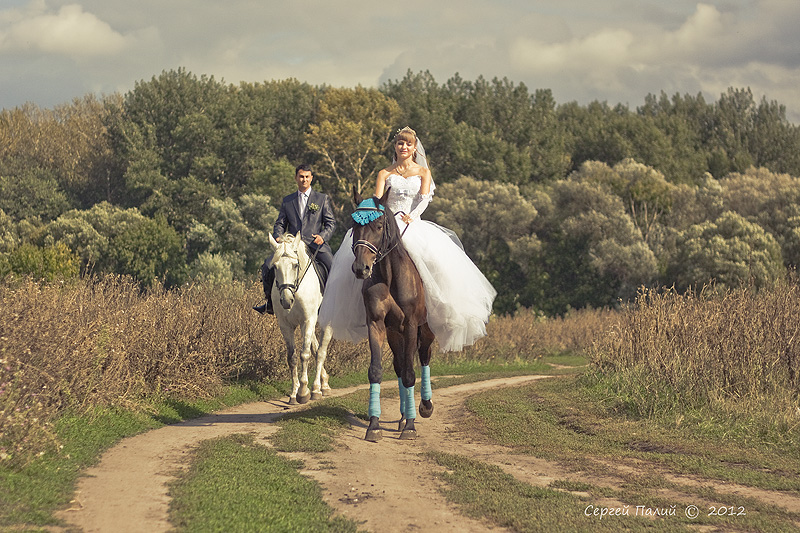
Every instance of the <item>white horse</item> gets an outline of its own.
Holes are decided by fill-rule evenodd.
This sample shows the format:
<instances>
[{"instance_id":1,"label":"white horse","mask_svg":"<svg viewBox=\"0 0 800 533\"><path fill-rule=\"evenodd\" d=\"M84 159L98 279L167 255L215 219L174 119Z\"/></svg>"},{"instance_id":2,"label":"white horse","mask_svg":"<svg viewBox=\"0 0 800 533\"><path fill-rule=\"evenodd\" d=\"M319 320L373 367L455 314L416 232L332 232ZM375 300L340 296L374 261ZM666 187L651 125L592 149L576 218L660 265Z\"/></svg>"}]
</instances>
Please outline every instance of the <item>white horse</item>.
<instances>
[{"instance_id":1,"label":"white horse","mask_svg":"<svg viewBox=\"0 0 800 533\"><path fill-rule=\"evenodd\" d=\"M323 298L319 277L309 255L305 244L299 236L284 235L280 244L270 234L269 241L274 253L269 266L275 268L275 282L271 290L271 298L274 305L274 312L287 347L287 357L292 376L293 384L289 404L306 403L310 399L315 400L319 399L330 390L328 375L323 366L327 355L327 348L332 336L332 329L328 327L324 329L321 342L318 342L315 330L318 317L318 311ZM302 366L301 374L298 379L297 362L295 344L295 329L301 326L302 346L301 356ZM308 367L312 352L316 357L317 366L313 388L309 393L308 382Z\"/></svg>"}]
</instances>

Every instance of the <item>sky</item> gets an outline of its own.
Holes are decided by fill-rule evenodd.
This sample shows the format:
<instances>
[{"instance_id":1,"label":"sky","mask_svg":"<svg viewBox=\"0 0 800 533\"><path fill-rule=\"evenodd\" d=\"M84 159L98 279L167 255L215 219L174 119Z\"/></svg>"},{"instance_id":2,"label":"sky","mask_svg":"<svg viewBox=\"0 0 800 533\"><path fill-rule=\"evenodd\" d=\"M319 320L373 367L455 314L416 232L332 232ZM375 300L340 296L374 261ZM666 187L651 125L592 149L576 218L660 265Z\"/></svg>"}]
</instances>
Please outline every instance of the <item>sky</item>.
<instances>
[{"instance_id":1,"label":"sky","mask_svg":"<svg viewBox=\"0 0 800 533\"><path fill-rule=\"evenodd\" d=\"M29 102L49 108L91 93L99 95L132 91L136 83L178 68L233 84L293 78L315 85L378 87L389 80L401 80L407 72L429 71L440 84L457 74L464 80L505 78L531 90L550 89L557 103L602 101L638 108L648 94L700 94L714 102L730 87L751 89L757 101L763 97L786 106L788 120L800 125L800 1L794 0L461 0L438 2L427 0L378 1L369 0L0 0L0 108L9 109Z\"/></svg>"}]
</instances>

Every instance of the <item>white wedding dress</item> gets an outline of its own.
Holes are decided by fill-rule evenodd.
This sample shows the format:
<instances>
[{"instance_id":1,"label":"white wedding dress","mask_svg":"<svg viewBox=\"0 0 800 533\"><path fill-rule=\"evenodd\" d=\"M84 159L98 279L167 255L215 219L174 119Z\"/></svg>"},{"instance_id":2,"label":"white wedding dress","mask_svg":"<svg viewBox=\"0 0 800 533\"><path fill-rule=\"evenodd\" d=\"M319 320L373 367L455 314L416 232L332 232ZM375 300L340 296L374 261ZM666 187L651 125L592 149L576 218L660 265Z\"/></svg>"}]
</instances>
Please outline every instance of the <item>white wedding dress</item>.
<instances>
[{"instance_id":1,"label":"white wedding dress","mask_svg":"<svg viewBox=\"0 0 800 533\"><path fill-rule=\"evenodd\" d=\"M486 327L496 292L490 283L465 253L454 233L432 222L419 219L412 221L407 229L398 212L411 213L424 198L419 194L422 179L418 176L404 177L391 173L386 179L386 186L391 187L387 203L395 217L401 232L405 230L402 242L419 271L425 291L429 326L434 333L442 351L456 351L486 335ZM358 343L367 337L366 314L362 292L363 281L356 278L351 269L354 258L352 250L352 230L349 230L335 255L319 314L320 325L332 325L334 338ZM431 195L435 187L431 182Z\"/></svg>"}]
</instances>

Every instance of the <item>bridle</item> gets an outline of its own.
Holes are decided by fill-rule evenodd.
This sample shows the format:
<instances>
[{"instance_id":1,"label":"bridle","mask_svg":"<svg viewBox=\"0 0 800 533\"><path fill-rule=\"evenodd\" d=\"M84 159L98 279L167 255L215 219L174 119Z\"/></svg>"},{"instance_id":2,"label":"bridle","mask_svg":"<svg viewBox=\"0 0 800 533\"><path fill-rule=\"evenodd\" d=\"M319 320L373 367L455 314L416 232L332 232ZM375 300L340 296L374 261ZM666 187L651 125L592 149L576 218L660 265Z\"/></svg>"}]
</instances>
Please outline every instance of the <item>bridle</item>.
<instances>
[{"instance_id":1,"label":"bridle","mask_svg":"<svg viewBox=\"0 0 800 533\"><path fill-rule=\"evenodd\" d=\"M390 252L399 245L405 232L408 228L408 223L394 244L387 248L381 249L371 242L366 240L358 240L353 242L352 246L352 250L355 256L357 247L362 246L366 248L375 255L374 265L376 264L389 255ZM382 216L385 212L383 209L375 207L365 207L357 207L355 211L375 211L380 212ZM388 239L387 226L388 222L385 222L383 229L383 233L381 237L381 244L383 245ZM398 214L403 212L398 211Z\"/></svg>"},{"instance_id":2,"label":"bridle","mask_svg":"<svg viewBox=\"0 0 800 533\"><path fill-rule=\"evenodd\" d=\"M319 248L318 246L302 273L297 276L294 283L285 283L278 285L279 292L287 289L291 291L293 296L299 288L299 287L310 267L314 264ZM299 272L300 265L299 256L298 260L294 268Z\"/></svg>"}]
</instances>

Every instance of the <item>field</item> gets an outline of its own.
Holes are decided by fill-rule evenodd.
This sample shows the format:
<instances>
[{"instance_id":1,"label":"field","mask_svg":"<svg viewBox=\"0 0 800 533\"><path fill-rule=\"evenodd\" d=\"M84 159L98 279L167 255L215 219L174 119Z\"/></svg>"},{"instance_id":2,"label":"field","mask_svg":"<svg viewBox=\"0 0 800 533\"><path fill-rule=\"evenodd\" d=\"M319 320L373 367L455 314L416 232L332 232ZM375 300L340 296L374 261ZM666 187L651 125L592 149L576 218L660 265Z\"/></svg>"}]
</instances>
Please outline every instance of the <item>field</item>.
<instances>
[{"instance_id":1,"label":"field","mask_svg":"<svg viewBox=\"0 0 800 533\"><path fill-rule=\"evenodd\" d=\"M472 523L477 530L497 525L536 532L556 523L575 530L619 527L679 530L693 523L736 530L793 531L800 525L799 430L796 343L800 295L794 283L759 291L744 290L713 296L645 292L634 304L617 311L587 310L550 320L527 311L490 321L489 336L461 354L434 354L435 396L441 399L433 418L420 424L421 438L401 453L435 489L425 497L441 499L457 524ZM122 279L111 278L69 286L22 283L0 289L4 313L0 321L2 468L0 525L65 527L77 477L122 437L153 434L220 409L244 409L255 401L284 402L287 376L280 336L272 319L258 316L249 307L259 299L258 286L188 287L179 292L140 291ZM329 356L332 385L340 394L270 422L269 434L253 441L253 425L214 436L200 431L170 489L170 522L191 532L230 516L205 516L224 495L225 464L290 465L272 486L303 485L310 479L329 489L325 494L314 483L303 489L325 527L332 530L376 529L366 509L384 500L368 488L357 488L365 501L351 502L324 475L333 471L347 482L380 482L355 473L348 479L346 449L375 454L399 449L390 429L381 444L363 449L361 421L365 415L366 347L334 342ZM286 502L263 503L258 499L275 492L267 483L243 501L294 516ZM690 504L704 510L701 518L686 517ZM601 519L591 513L625 512L630 515ZM513 379L532 380L509 387L501 386ZM394 412L391 393L384 412ZM637 507L650 516L636 518ZM376 456L375 465L392 461Z\"/></svg>"}]
</instances>

